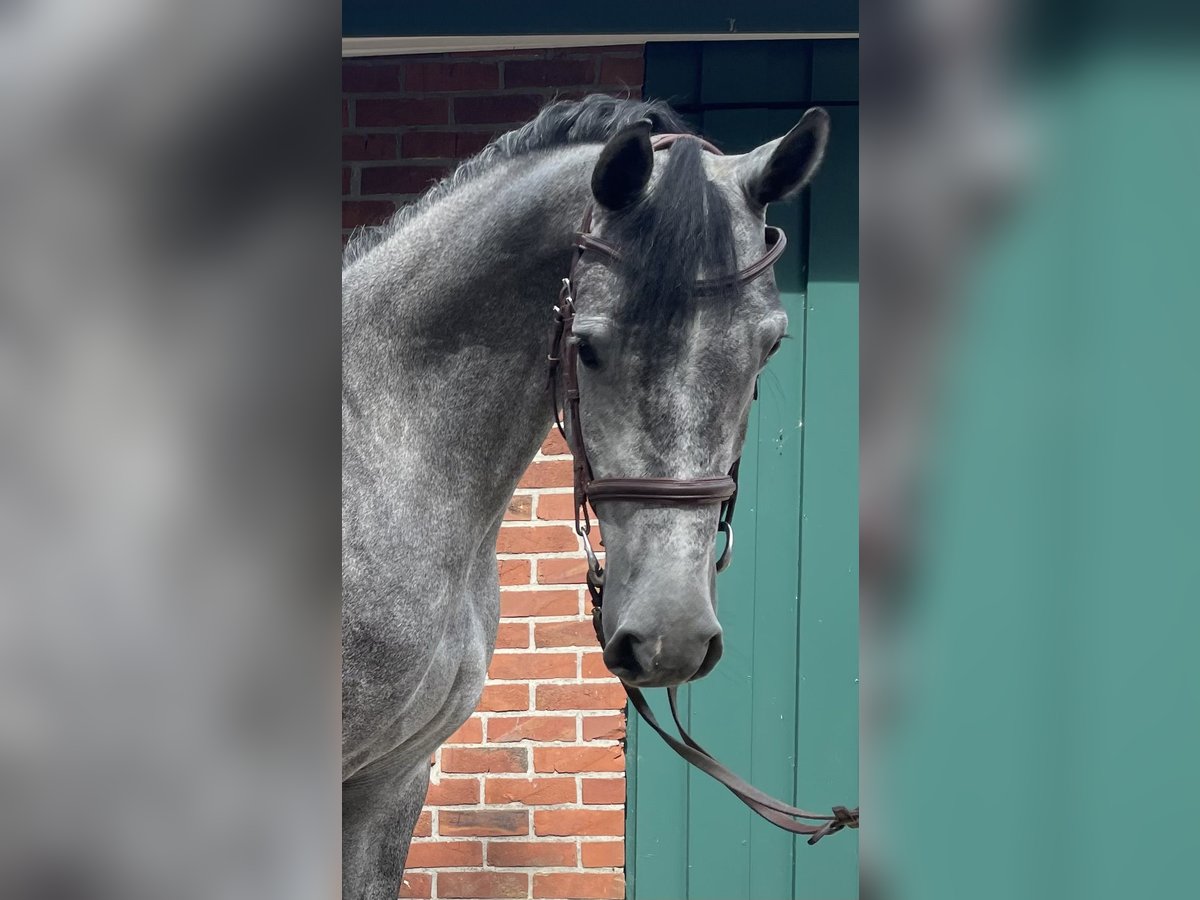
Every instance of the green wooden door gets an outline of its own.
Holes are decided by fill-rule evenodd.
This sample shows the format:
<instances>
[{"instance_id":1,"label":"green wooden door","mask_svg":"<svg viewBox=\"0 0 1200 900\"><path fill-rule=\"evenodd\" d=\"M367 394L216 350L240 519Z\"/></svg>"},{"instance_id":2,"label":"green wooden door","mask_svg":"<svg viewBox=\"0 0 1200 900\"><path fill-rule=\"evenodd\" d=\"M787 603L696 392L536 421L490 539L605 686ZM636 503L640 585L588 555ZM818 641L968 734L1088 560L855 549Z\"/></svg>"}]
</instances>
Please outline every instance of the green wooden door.
<instances>
[{"instance_id":1,"label":"green wooden door","mask_svg":"<svg viewBox=\"0 0 1200 900\"><path fill-rule=\"evenodd\" d=\"M766 369L752 415L741 470L741 491L735 522L738 558L719 581L720 617L727 637L724 658L712 674L682 695L686 724L700 742L733 769L774 795L814 809L857 801L858 690L857 477L858 373L857 214L857 46L854 41L649 45L646 62L646 95L669 100L727 152L743 152L788 130L809 105L825 104L832 115L832 136L824 167L801 200L771 209L768 218L790 236L788 252L775 267L792 335ZM761 821L711 779L689 768L631 715L628 772L627 882L629 898L848 900L857 896L857 833L842 833L813 847Z\"/></svg>"}]
</instances>

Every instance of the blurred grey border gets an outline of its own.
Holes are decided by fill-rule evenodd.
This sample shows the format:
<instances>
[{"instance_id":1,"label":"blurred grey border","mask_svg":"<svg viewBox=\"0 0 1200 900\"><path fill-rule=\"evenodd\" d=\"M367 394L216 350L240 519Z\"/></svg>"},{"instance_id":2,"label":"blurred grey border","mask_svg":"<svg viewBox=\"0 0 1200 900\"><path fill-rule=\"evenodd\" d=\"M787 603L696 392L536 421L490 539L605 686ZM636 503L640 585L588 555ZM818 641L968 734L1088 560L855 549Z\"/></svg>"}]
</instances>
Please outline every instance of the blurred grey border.
<instances>
[{"instance_id":1,"label":"blurred grey border","mask_svg":"<svg viewBox=\"0 0 1200 900\"><path fill-rule=\"evenodd\" d=\"M339 8L279 0L182 2L46 0L0 6L0 507L0 894L8 898L329 897L338 882L339 429Z\"/></svg>"},{"instance_id":2,"label":"blurred grey border","mask_svg":"<svg viewBox=\"0 0 1200 900\"><path fill-rule=\"evenodd\" d=\"M862 896L906 900L1182 896L1195 891L1188 863L1200 813L1200 679L1194 642L1200 633L1200 513L1197 312L1193 249L1200 231L1199 9L1178 1L1019 4L1008 0L872 0L862 3L860 520L863 785Z\"/></svg>"}]
</instances>

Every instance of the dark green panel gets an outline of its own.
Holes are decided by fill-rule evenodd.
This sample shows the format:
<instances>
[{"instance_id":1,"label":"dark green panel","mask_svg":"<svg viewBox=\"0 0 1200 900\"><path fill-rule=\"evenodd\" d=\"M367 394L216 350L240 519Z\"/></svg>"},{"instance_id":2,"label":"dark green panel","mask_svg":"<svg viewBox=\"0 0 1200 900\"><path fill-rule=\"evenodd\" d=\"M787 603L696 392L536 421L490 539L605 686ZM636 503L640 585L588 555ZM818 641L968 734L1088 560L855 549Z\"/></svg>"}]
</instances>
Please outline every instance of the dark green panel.
<instances>
[{"instance_id":1,"label":"dark green panel","mask_svg":"<svg viewBox=\"0 0 1200 900\"><path fill-rule=\"evenodd\" d=\"M342 0L343 36L496 35L540 34L671 33L728 33L732 27L739 32L857 31L857 4L836 0L752 0L693 0L687 3L655 3L642 0L611 0L603 4L567 3L506 4L473 0L439 4L421 4L384 0Z\"/></svg>"},{"instance_id":2,"label":"dark green panel","mask_svg":"<svg viewBox=\"0 0 1200 900\"><path fill-rule=\"evenodd\" d=\"M666 101L678 108L698 105L700 97L700 81L702 62L702 45L695 43L672 42L647 43L644 53L645 62L644 91L647 97Z\"/></svg>"},{"instance_id":3,"label":"dark green panel","mask_svg":"<svg viewBox=\"0 0 1200 900\"><path fill-rule=\"evenodd\" d=\"M824 161L809 190L809 201L819 209L821 217L819 226L814 223L809 256L809 282L858 284L858 107L843 108L828 108L831 118L830 134Z\"/></svg>"},{"instance_id":4,"label":"dark green panel","mask_svg":"<svg viewBox=\"0 0 1200 900\"><path fill-rule=\"evenodd\" d=\"M809 96L811 42L787 41L764 41L739 43L715 43L704 48L702 66L700 103L706 106L717 104L743 104L804 103Z\"/></svg>"},{"instance_id":5,"label":"dark green panel","mask_svg":"<svg viewBox=\"0 0 1200 900\"><path fill-rule=\"evenodd\" d=\"M813 103L834 102L847 102L856 103L858 99L858 43L855 39L814 42L813 80L811 96Z\"/></svg>"},{"instance_id":6,"label":"dark green panel","mask_svg":"<svg viewBox=\"0 0 1200 900\"><path fill-rule=\"evenodd\" d=\"M626 810L628 821L636 808L636 822L627 827L627 893L630 898L675 900L685 896L688 858L688 774L682 761L665 747L658 736L648 727L639 728L636 714L630 708L627 769L634 773L637 791L636 806ZM647 697L659 721L672 721L663 691L649 691ZM684 703L684 722L687 723L687 707Z\"/></svg>"}]
</instances>

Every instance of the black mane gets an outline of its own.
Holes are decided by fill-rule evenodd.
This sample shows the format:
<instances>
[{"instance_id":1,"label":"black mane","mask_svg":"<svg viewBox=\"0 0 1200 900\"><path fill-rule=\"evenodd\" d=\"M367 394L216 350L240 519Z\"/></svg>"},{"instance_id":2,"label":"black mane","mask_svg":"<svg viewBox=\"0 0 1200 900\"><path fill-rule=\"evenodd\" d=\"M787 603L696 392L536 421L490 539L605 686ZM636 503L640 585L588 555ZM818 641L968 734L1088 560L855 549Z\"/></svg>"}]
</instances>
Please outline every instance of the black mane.
<instances>
[{"instance_id":1,"label":"black mane","mask_svg":"<svg viewBox=\"0 0 1200 900\"><path fill-rule=\"evenodd\" d=\"M465 161L450 175L430 188L419 200L398 210L388 222L380 226L355 230L343 251L343 268L348 267L394 234L411 218L498 161L560 146L583 143L603 143L626 126L642 118L650 118L655 132L691 133L691 129L662 101L643 101L593 94L578 101L556 101L545 106L534 119L519 128L499 136L475 156Z\"/></svg>"}]
</instances>

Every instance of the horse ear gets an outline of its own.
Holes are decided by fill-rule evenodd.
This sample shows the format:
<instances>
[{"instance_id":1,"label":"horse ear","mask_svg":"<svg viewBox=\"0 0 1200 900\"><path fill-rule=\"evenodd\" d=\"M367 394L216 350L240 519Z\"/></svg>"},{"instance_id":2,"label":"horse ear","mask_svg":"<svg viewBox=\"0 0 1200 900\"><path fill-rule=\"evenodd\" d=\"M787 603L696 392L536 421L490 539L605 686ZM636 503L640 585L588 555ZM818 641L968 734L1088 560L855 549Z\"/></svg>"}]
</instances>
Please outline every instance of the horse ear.
<instances>
[{"instance_id":1,"label":"horse ear","mask_svg":"<svg viewBox=\"0 0 1200 900\"><path fill-rule=\"evenodd\" d=\"M610 210L620 210L630 205L640 197L648 184L653 167L653 150L650 138L652 123L650 119L640 119L620 131L609 140L603 149L594 169L591 184L593 194L598 203Z\"/></svg>"},{"instance_id":2,"label":"horse ear","mask_svg":"<svg viewBox=\"0 0 1200 900\"><path fill-rule=\"evenodd\" d=\"M809 182L817 170L824 154L829 132L829 115L824 109L817 107L808 110L801 119L785 136L764 144L744 156L740 166L743 183L750 199L761 207L791 197Z\"/></svg>"}]
</instances>

